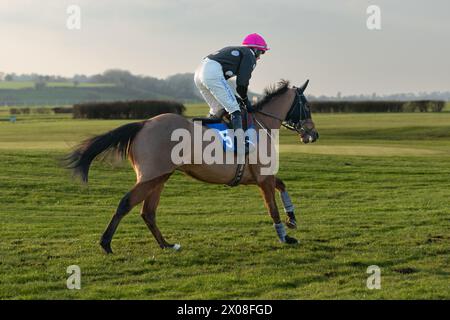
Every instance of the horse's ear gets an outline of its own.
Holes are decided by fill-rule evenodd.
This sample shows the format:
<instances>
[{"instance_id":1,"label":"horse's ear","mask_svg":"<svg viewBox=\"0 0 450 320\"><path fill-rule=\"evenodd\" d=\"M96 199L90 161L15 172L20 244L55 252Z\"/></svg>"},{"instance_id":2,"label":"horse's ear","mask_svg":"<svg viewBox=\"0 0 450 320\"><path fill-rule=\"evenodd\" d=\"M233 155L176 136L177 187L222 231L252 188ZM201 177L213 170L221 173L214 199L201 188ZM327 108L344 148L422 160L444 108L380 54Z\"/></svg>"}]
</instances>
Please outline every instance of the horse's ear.
<instances>
[{"instance_id":1,"label":"horse's ear","mask_svg":"<svg viewBox=\"0 0 450 320\"><path fill-rule=\"evenodd\" d=\"M309 83L309 79L307 80L306 81L299 89L298 87L298 89L300 93L303 93L306 89Z\"/></svg>"}]
</instances>

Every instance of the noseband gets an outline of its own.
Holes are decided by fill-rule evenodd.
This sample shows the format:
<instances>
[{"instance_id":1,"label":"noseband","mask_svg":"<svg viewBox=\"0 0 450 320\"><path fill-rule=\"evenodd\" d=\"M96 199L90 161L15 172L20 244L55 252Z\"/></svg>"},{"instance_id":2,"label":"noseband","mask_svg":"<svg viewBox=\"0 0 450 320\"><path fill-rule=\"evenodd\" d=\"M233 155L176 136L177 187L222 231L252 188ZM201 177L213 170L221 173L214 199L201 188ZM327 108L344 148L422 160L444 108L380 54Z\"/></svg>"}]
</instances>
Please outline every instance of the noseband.
<instances>
[{"instance_id":1,"label":"noseband","mask_svg":"<svg viewBox=\"0 0 450 320\"><path fill-rule=\"evenodd\" d=\"M303 93L299 88L296 88L296 95L293 102L291 107L285 119L282 123L283 126L290 130L295 131L299 133L303 133L304 131L303 126L307 120L311 119L311 114L310 110L309 105Z\"/></svg>"},{"instance_id":2,"label":"noseband","mask_svg":"<svg viewBox=\"0 0 450 320\"><path fill-rule=\"evenodd\" d=\"M307 101L303 93L299 88L293 87L296 88L295 94L296 93L294 100L284 120L272 114L265 112L262 110L257 110L254 112L260 113L267 116L281 121L281 125L290 130L295 131L300 134L306 133L303 127L306 121L310 119L311 117L310 109Z\"/></svg>"}]
</instances>

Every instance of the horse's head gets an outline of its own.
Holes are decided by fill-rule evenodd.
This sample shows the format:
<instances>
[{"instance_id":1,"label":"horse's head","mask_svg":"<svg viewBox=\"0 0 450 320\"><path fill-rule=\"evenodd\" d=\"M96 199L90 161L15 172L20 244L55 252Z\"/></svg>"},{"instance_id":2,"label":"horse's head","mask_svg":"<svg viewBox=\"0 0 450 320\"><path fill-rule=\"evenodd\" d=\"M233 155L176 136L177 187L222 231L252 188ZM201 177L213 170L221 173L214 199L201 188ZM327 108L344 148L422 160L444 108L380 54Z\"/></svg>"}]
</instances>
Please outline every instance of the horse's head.
<instances>
[{"instance_id":1,"label":"horse's head","mask_svg":"<svg viewBox=\"0 0 450 320\"><path fill-rule=\"evenodd\" d=\"M308 79L302 86L298 88L294 87L296 96L292 105L286 117L285 122L285 126L290 129L298 132L300 136L300 140L304 143L312 143L316 141L319 137L319 135L312 120L310 106L304 94L305 89L308 85L309 81Z\"/></svg>"}]
</instances>

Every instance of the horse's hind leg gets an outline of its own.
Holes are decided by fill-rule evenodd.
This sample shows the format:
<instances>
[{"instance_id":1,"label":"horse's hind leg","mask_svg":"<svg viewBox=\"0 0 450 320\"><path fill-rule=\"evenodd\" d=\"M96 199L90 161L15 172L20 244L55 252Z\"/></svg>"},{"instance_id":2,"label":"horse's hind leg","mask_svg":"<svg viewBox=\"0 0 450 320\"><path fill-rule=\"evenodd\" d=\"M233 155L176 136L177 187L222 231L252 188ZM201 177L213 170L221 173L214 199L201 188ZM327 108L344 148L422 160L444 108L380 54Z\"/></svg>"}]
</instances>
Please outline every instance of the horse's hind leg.
<instances>
[{"instance_id":1,"label":"horse's hind leg","mask_svg":"<svg viewBox=\"0 0 450 320\"><path fill-rule=\"evenodd\" d=\"M158 243L162 249L167 248L173 248L177 250L180 248L179 244L172 245L167 242L161 233L159 229L156 224L156 210L158 206L160 198L165 182L168 178L168 175L166 179L159 184L155 187L145 200L141 211L141 215L146 224Z\"/></svg>"},{"instance_id":2,"label":"horse's hind leg","mask_svg":"<svg viewBox=\"0 0 450 320\"><path fill-rule=\"evenodd\" d=\"M297 224L296 219L294 212L294 206L286 189L286 187L283 181L277 177L275 177L275 185L276 189L280 192L281 199L283 204L284 210L287 216L286 220L286 224L289 228L293 229L297 228Z\"/></svg>"},{"instance_id":3,"label":"horse's hind leg","mask_svg":"<svg viewBox=\"0 0 450 320\"><path fill-rule=\"evenodd\" d=\"M121 200L116 211L111 220L108 226L103 234L101 239L100 244L106 253L112 253L111 244L112 238L120 222L125 215L130 212L132 208L144 200L148 195L154 187L159 182L160 178L156 178L156 179L136 184L131 191L126 194Z\"/></svg>"},{"instance_id":4,"label":"horse's hind leg","mask_svg":"<svg viewBox=\"0 0 450 320\"><path fill-rule=\"evenodd\" d=\"M279 238L281 242L292 244L299 243L295 238L289 237L286 233L283 223L281 221L276 203L275 196L275 190L276 184L274 176L268 176L265 180L258 184L264 198L266 206L272 219L273 219L275 229Z\"/></svg>"}]
</instances>

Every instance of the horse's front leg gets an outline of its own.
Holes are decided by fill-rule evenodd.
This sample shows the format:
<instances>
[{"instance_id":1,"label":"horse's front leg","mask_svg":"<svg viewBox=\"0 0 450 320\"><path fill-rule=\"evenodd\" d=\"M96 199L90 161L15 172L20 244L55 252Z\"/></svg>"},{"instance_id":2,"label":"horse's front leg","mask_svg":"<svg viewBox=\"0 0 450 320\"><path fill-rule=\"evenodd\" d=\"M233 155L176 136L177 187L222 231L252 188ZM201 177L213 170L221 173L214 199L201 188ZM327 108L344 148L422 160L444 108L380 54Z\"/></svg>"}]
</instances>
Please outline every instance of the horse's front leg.
<instances>
[{"instance_id":1,"label":"horse's front leg","mask_svg":"<svg viewBox=\"0 0 450 320\"><path fill-rule=\"evenodd\" d=\"M294 212L294 205L293 205L290 197L286 189L286 187L282 180L277 177L275 177L275 185L276 189L280 192L281 199L284 207L284 210L287 216L286 219L286 223L287 227L293 229L297 228L297 223L296 218Z\"/></svg>"},{"instance_id":2,"label":"horse's front leg","mask_svg":"<svg viewBox=\"0 0 450 320\"><path fill-rule=\"evenodd\" d=\"M274 176L268 176L264 181L259 184L262 193L265 201L265 204L274 223L274 227L281 242L285 243L292 244L298 243L298 241L294 238L289 237L286 233L284 225L281 221L275 198L275 187L276 185Z\"/></svg>"}]
</instances>

